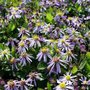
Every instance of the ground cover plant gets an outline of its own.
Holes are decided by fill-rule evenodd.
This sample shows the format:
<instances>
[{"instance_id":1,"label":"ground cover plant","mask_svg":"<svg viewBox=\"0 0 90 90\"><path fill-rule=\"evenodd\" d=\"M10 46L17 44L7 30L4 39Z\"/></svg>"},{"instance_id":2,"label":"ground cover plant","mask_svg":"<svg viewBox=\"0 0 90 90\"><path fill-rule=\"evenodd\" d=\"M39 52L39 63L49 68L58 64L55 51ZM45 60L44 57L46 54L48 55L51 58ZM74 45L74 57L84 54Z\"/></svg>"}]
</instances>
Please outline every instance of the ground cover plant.
<instances>
[{"instance_id":1,"label":"ground cover plant","mask_svg":"<svg viewBox=\"0 0 90 90\"><path fill-rule=\"evenodd\" d=\"M90 0L0 0L0 90L90 90Z\"/></svg>"}]
</instances>

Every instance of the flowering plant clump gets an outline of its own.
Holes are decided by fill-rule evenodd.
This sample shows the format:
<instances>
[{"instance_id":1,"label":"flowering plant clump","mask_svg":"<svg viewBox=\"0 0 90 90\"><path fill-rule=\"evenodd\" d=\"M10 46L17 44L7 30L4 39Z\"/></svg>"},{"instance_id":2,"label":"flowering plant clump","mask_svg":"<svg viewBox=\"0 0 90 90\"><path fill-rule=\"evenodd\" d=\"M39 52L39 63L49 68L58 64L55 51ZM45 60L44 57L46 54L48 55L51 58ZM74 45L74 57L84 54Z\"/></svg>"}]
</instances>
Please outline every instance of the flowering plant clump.
<instances>
[{"instance_id":1,"label":"flowering plant clump","mask_svg":"<svg viewBox=\"0 0 90 90\"><path fill-rule=\"evenodd\" d=\"M0 0L0 90L90 90L90 0Z\"/></svg>"}]
</instances>

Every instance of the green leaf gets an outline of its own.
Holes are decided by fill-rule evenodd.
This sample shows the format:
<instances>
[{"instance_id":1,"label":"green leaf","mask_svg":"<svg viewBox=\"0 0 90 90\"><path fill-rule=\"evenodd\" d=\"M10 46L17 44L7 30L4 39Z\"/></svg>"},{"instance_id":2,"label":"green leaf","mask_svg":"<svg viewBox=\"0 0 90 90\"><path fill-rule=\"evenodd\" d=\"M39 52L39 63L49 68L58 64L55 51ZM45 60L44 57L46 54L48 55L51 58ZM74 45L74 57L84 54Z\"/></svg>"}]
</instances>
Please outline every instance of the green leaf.
<instances>
[{"instance_id":1,"label":"green leaf","mask_svg":"<svg viewBox=\"0 0 90 90\"><path fill-rule=\"evenodd\" d=\"M87 59L90 59L90 52L87 52L86 55Z\"/></svg>"},{"instance_id":2,"label":"green leaf","mask_svg":"<svg viewBox=\"0 0 90 90\"><path fill-rule=\"evenodd\" d=\"M88 62L84 59L81 63L79 67L80 70L82 70L86 64Z\"/></svg>"},{"instance_id":3,"label":"green leaf","mask_svg":"<svg viewBox=\"0 0 90 90\"><path fill-rule=\"evenodd\" d=\"M89 71L90 73L90 64L87 63L86 66L87 71Z\"/></svg>"},{"instance_id":4,"label":"green leaf","mask_svg":"<svg viewBox=\"0 0 90 90\"><path fill-rule=\"evenodd\" d=\"M48 90L52 90L51 86L52 86L48 81L47 84L47 88Z\"/></svg>"},{"instance_id":5,"label":"green leaf","mask_svg":"<svg viewBox=\"0 0 90 90\"><path fill-rule=\"evenodd\" d=\"M46 15L46 19L50 22L52 22L53 18L54 17L50 14L52 13L47 13Z\"/></svg>"},{"instance_id":6,"label":"green leaf","mask_svg":"<svg viewBox=\"0 0 90 90\"><path fill-rule=\"evenodd\" d=\"M9 30L13 31L15 28L16 27L14 23L12 21L9 25Z\"/></svg>"},{"instance_id":7,"label":"green leaf","mask_svg":"<svg viewBox=\"0 0 90 90\"><path fill-rule=\"evenodd\" d=\"M71 69L72 74L75 74L78 70L77 66L73 66L72 71Z\"/></svg>"},{"instance_id":8,"label":"green leaf","mask_svg":"<svg viewBox=\"0 0 90 90\"><path fill-rule=\"evenodd\" d=\"M38 70L44 70L47 66L44 62L40 62L37 67Z\"/></svg>"},{"instance_id":9,"label":"green leaf","mask_svg":"<svg viewBox=\"0 0 90 90\"><path fill-rule=\"evenodd\" d=\"M38 88L37 90L44 90L42 88Z\"/></svg>"}]
</instances>

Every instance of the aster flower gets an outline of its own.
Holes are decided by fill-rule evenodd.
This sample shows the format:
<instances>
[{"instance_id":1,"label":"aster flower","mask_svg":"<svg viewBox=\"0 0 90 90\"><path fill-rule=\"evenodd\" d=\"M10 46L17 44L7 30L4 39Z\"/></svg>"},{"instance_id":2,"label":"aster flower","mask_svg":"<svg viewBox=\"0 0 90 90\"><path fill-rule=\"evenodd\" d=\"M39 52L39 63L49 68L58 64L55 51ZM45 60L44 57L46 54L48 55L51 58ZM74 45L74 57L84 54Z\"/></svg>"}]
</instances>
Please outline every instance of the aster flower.
<instances>
[{"instance_id":1,"label":"aster flower","mask_svg":"<svg viewBox=\"0 0 90 90\"><path fill-rule=\"evenodd\" d=\"M9 19L15 18L13 19L17 18L21 18L22 10L21 10L17 7L11 7L9 11L9 15L8 13L7 17Z\"/></svg>"},{"instance_id":2,"label":"aster flower","mask_svg":"<svg viewBox=\"0 0 90 90\"><path fill-rule=\"evenodd\" d=\"M76 77L77 76L72 76L72 74L68 72L65 74L67 75L63 74L65 75L58 80L63 81L67 83L68 84L69 84L73 83Z\"/></svg>"},{"instance_id":3,"label":"aster flower","mask_svg":"<svg viewBox=\"0 0 90 90\"><path fill-rule=\"evenodd\" d=\"M31 63L32 62L31 58L33 58L33 57L25 52L24 53L23 51L18 59L19 62L20 60L20 64L23 66L27 65L26 64L26 62Z\"/></svg>"},{"instance_id":4,"label":"aster flower","mask_svg":"<svg viewBox=\"0 0 90 90\"><path fill-rule=\"evenodd\" d=\"M47 56L50 60L51 58L51 54L50 56L49 49L47 47L43 47L42 49L41 47L39 54L38 52L37 57L38 61L41 61L43 57L43 61L46 62L47 62Z\"/></svg>"},{"instance_id":5,"label":"aster flower","mask_svg":"<svg viewBox=\"0 0 90 90\"><path fill-rule=\"evenodd\" d=\"M5 90L18 90L17 83L17 81L15 80L10 80L6 83L8 84L5 84L4 88L5 86Z\"/></svg>"},{"instance_id":6,"label":"aster flower","mask_svg":"<svg viewBox=\"0 0 90 90\"><path fill-rule=\"evenodd\" d=\"M47 44L48 47L49 45L53 47L58 43L58 40L50 39L49 40L45 40Z\"/></svg>"},{"instance_id":7,"label":"aster flower","mask_svg":"<svg viewBox=\"0 0 90 90\"><path fill-rule=\"evenodd\" d=\"M12 57L9 62L10 62L12 69L14 69L18 70L17 63L18 61L13 57Z\"/></svg>"},{"instance_id":8,"label":"aster flower","mask_svg":"<svg viewBox=\"0 0 90 90\"><path fill-rule=\"evenodd\" d=\"M27 80L23 79L22 79L16 83L18 84L20 90L28 90L28 87L32 87L33 85L29 83L28 82Z\"/></svg>"},{"instance_id":9,"label":"aster flower","mask_svg":"<svg viewBox=\"0 0 90 90\"><path fill-rule=\"evenodd\" d=\"M15 47L18 42L18 40L16 38L12 39L14 38L9 38L7 43L5 44L8 46L12 46L13 47L14 45Z\"/></svg>"},{"instance_id":10,"label":"aster flower","mask_svg":"<svg viewBox=\"0 0 90 90\"><path fill-rule=\"evenodd\" d=\"M60 57L55 57L57 56L53 57L49 63L48 62L48 67L47 68L49 71L49 75L52 73L56 73L57 74L61 73L61 66L65 68L66 68L65 64L68 64L66 60L61 60Z\"/></svg>"},{"instance_id":11,"label":"aster flower","mask_svg":"<svg viewBox=\"0 0 90 90\"><path fill-rule=\"evenodd\" d=\"M61 47L63 49L61 50L66 50L67 51L69 49L73 49L74 45L70 44L70 40L68 40L68 36L64 36L64 37L58 40L58 47Z\"/></svg>"},{"instance_id":12,"label":"aster flower","mask_svg":"<svg viewBox=\"0 0 90 90\"><path fill-rule=\"evenodd\" d=\"M85 85L90 85L89 79L88 81L86 77L81 77L80 81L83 82L80 84Z\"/></svg>"},{"instance_id":13,"label":"aster flower","mask_svg":"<svg viewBox=\"0 0 90 90\"><path fill-rule=\"evenodd\" d=\"M27 49L28 51L28 47L23 40L21 40L18 45L18 51L19 53L24 52L26 52Z\"/></svg>"},{"instance_id":14,"label":"aster flower","mask_svg":"<svg viewBox=\"0 0 90 90\"><path fill-rule=\"evenodd\" d=\"M32 1L33 0L23 0L23 4L26 4Z\"/></svg>"},{"instance_id":15,"label":"aster flower","mask_svg":"<svg viewBox=\"0 0 90 90\"><path fill-rule=\"evenodd\" d=\"M28 77L30 78L27 79L27 83L28 82L32 84L34 84L34 86L37 86L37 80L43 80L42 77L41 73L34 72L30 72L32 73L29 73Z\"/></svg>"},{"instance_id":16,"label":"aster flower","mask_svg":"<svg viewBox=\"0 0 90 90\"><path fill-rule=\"evenodd\" d=\"M33 37L29 39L30 43L30 47L35 47L36 49L36 46L41 47L40 39L38 35L33 35Z\"/></svg>"},{"instance_id":17,"label":"aster flower","mask_svg":"<svg viewBox=\"0 0 90 90\"><path fill-rule=\"evenodd\" d=\"M20 37L24 35L31 36L29 34L29 30L26 30L23 26L22 28L18 28L19 32L18 37Z\"/></svg>"},{"instance_id":18,"label":"aster flower","mask_svg":"<svg viewBox=\"0 0 90 90\"><path fill-rule=\"evenodd\" d=\"M85 37L89 39L90 41L90 31L88 31L87 33L86 31Z\"/></svg>"},{"instance_id":19,"label":"aster flower","mask_svg":"<svg viewBox=\"0 0 90 90\"><path fill-rule=\"evenodd\" d=\"M33 33L38 33L42 32L43 28L44 29L43 25L45 24L41 22L42 21L37 20L36 25L34 29Z\"/></svg>"},{"instance_id":20,"label":"aster flower","mask_svg":"<svg viewBox=\"0 0 90 90\"><path fill-rule=\"evenodd\" d=\"M55 39L56 38L60 38L58 37L62 38L64 34L64 33L59 27L55 27L57 28L53 31Z\"/></svg>"},{"instance_id":21,"label":"aster flower","mask_svg":"<svg viewBox=\"0 0 90 90\"><path fill-rule=\"evenodd\" d=\"M55 88L55 90L74 90L74 88L72 84L70 85L69 86L66 82L62 81L64 82L60 82L58 79L57 82L59 85L58 84Z\"/></svg>"},{"instance_id":22,"label":"aster flower","mask_svg":"<svg viewBox=\"0 0 90 90\"><path fill-rule=\"evenodd\" d=\"M43 27L42 33L45 33L45 35L50 34L48 33L52 32L53 27L54 29L54 25L49 24L45 23L45 25Z\"/></svg>"},{"instance_id":23,"label":"aster flower","mask_svg":"<svg viewBox=\"0 0 90 90\"><path fill-rule=\"evenodd\" d=\"M76 58L77 55L72 53L72 51L70 49L65 52L67 53L62 54L66 56L66 60L68 61L72 61L72 59L78 60Z\"/></svg>"},{"instance_id":24,"label":"aster flower","mask_svg":"<svg viewBox=\"0 0 90 90\"><path fill-rule=\"evenodd\" d=\"M11 57L10 51L7 47L5 50L0 50L0 57L1 59L5 57L7 58L5 59L9 59L10 55Z\"/></svg>"}]
</instances>

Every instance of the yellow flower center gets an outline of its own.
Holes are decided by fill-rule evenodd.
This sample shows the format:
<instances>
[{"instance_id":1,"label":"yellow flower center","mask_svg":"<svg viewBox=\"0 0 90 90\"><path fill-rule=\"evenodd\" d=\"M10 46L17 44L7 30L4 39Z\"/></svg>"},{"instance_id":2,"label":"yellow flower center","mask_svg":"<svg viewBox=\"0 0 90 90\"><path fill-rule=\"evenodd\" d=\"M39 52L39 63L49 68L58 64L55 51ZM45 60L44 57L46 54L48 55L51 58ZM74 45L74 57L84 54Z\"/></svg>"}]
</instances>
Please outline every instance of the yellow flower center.
<instances>
[{"instance_id":1,"label":"yellow flower center","mask_svg":"<svg viewBox=\"0 0 90 90\"><path fill-rule=\"evenodd\" d=\"M2 51L2 54L5 54L3 55L7 54L7 50L3 50L5 51Z\"/></svg>"},{"instance_id":2,"label":"yellow flower center","mask_svg":"<svg viewBox=\"0 0 90 90\"><path fill-rule=\"evenodd\" d=\"M28 55L26 54L28 53L25 52L21 53L22 58L23 57L26 57Z\"/></svg>"},{"instance_id":3,"label":"yellow flower center","mask_svg":"<svg viewBox=\"0 0 90 90\"><path fill-rule=\"evenodd\" d=\"M34 40L38 40L40 38L36 35L34 35L33 38Z\"/></svg>"},{"instance_id":4,"label":"yellow flower center","mask_svg":"<svg viewBox=\"0 0 90 90\"><path fill-rule=\"evenodd\" d=\"M15 85L13 81L14 80L10 80L9 82L8 80L8 84L10 87L14 87Z\"/></svg>"},{"instance_id":5,"label":"yellow flower center","mask_svg":"<svg viewBox=\"0 0 90 90\"><path fill-rule=\"evenodd\" d=\"M63 39L60 40L62 41L60 42L65 43L65 40Z\"/></svg>"},{"instance_id":6,"label":"yellow flower center","mask_svg":"<svg viewBox=\"0 0 90 90\"><path fill-rule=\"evenodd\" d=\"M49 49L45 47L41 49L41 52L46 53L48 50Z\"/></svg>"},{"instance_id":7,"label":"yellow flower center","mask_svg":"<svg viewBox=\"0 0 90 90\"><path fill-rule=\"evenodd\" d=\"M70 75L67 75L66 78L68 80L72 79L71 78Z\"/></svg>"},{"instance_id":8,"label":"yellow flower center","mask_svg":"<svg viewBox=\"0 0 90 90\"><path fill-rule=\"evenodd\" d=\"M38 22L37 21L36 26L40 26L41 24L42 23Z\"/></svg>"},{"instance_id":9,"label":"yellow flower center","mask_svg":"<svg viewBox=\"0 0 90 90\"><path fill-rule=\"evenodd\" d=\"M20 39L25 40L27 39L27 36L23 35L25 36L21 36L23 37Z\"/></svg>"},{"instance_id":10,"label":"yellow flower center","mask_svg":"<svg viewBox=\"0 0 90 90\"><path fill-rule=\"evenodd\" d=\"M24 42L22 40L19 44L19 46L24 47Z\"/></svg>"},{"instance_id":11,"label":"yellow flower center","mask_svg":"<svg viewBox=\"0 0 90 90\"><path fill-rule=\"evenodd\" d=\"M20 30L20 32L24 31L25 29L23 26Z\"/></svg>"},{"instance_id":12,"label":"yellow flower center","mask_svg":"<svg viewBox=\"0 0 90 90\"><path fill-rule=\"evenodd\" d=\"M83 84L86 85L88 83L85 79L85 81L83 81Z\"/></svg>"},{"instance_id":13,"label":"yellow flower center","mask_svg":"<svg viewBox=\"0 0 90 90\"><path fill-rule=\"evenodd\" d=\"M66 87L66 86L65 82L63 82L59 84L60 88L65 89Z\"/></svg>"},{"instance_id":14,"label":"yellow flower center","mask_svg":"<svg viewBox=\"0 0 90 90\"><path fill-rule=\"evenodd\" d=\"M50 42L54 43L53 42L56 40L51 39L50 38Z\"/></svg>"},{"instance_id":15,"label":"yellow flower center","mask_svg":"<svg viewBox=\"0 0 90 90\"><path fill-rule=\"evenodd\" d=\"M70 51L68 51L67 54L70 55L73 53Z\"/></svg>"},{"instance_id":16,"label":"yellow flower center","mask_svg":"<svg viewBox=\"0 0 90 90\"><path fill-rule=\"evenodd\" d=\"M11 65L12 64L15 62L15 58L13 57L10 61Z\"/></svg>"}]
</instances>

